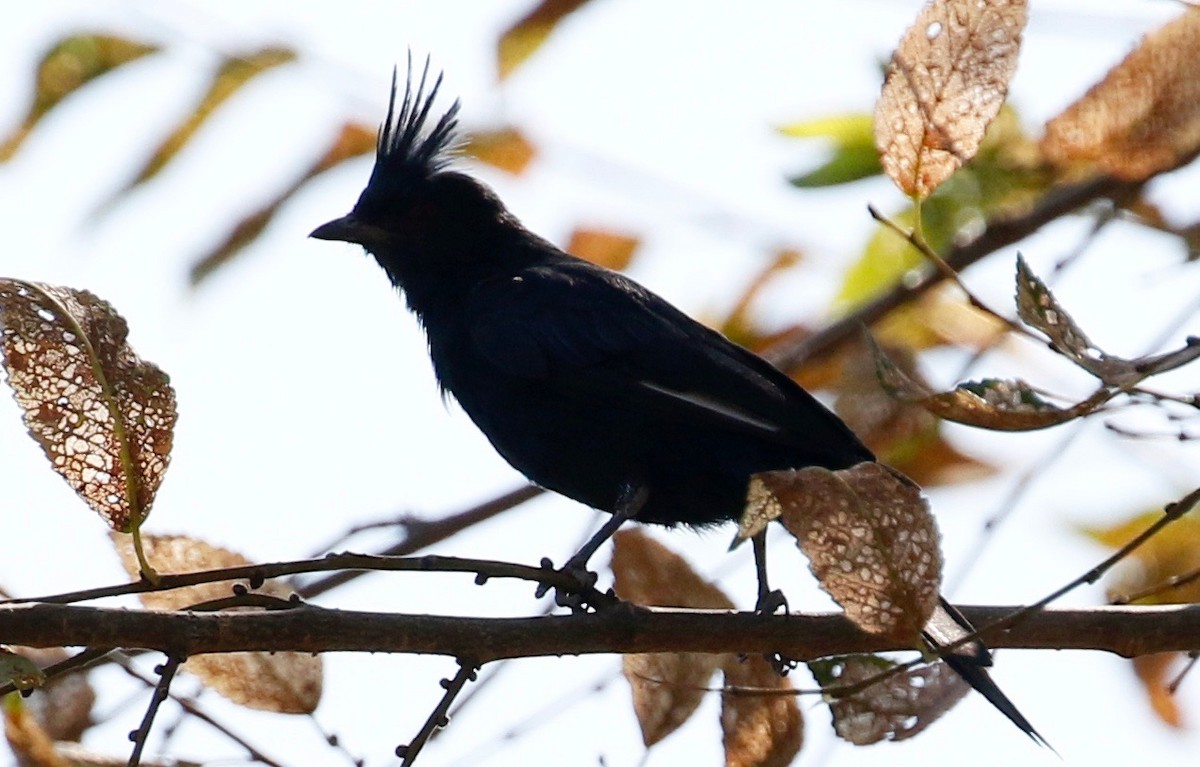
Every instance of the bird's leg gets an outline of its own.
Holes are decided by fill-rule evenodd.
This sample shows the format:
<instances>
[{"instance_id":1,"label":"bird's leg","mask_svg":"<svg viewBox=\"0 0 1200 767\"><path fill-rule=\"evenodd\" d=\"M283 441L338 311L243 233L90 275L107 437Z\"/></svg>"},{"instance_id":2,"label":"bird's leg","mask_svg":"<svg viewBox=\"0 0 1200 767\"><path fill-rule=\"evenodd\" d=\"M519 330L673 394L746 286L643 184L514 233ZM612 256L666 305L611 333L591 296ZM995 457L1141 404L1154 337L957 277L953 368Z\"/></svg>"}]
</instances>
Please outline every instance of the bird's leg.
<instances>
[{"instance_id":1,"label":"bird's leg","mask_svg":"<svg viewBox=\"0 0 1200 767\"><path fill-rule=\"evenodd\" d=\"M613 536L624 523L636 516L644 504L648 495L648 489L643 485L634 485L626 482L622 486L610 518L602 526L565 564L559 571L574 577L585 591L593 587L597 579L597 573L587 570L587 562L599 547ZM579 594L565 593L556 588L556 601L559 605L570 607L574 610L582 609L583 605ZM548 590L550 586L543 584L538 587L536 595L541 598Z\"/></svg>"},{"instance_id":2,"label":"bird's leg","mask_svg":"<svg viewBox=\"0 0 1200 767\"><path fill-rule=\"evenodd\" d=\"M782 607L785 614L789 611L787 601L781 590L771 590L769 586L766 559L766 527L751 538L752 542L758 582L758 597L756 605L756 613L763 615L773 615ZM790 671L798 666L798 661L778 653L770 653L763 656L780 676L786 676Z\"/></svg>"},{"instance_id":3,"label":"bird's leg","mask_svg":"<svg viewBox=\"0 0 1200 767\"><path fill-rule=\"evenodd\" d=\"M786 614L788 605L785 597L780 590L770 590L766 560L766 527L751 538L755 561L758 585L758 596L756 604L756 612L760 614L769 615L778 611L781 606Z\"/></svg>"}]
</instances>

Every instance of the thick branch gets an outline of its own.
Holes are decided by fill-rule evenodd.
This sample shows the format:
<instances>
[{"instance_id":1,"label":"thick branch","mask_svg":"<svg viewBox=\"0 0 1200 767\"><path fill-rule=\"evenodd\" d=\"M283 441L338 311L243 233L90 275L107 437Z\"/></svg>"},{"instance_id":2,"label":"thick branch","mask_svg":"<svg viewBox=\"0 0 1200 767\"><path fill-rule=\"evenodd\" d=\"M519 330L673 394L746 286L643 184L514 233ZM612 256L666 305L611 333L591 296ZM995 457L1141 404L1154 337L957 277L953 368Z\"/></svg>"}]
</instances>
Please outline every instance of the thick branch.
<instances>
[{"instance_id":1,"label":"thick branch","mask_svg":"<svg viewBox=\"0 0 1200 767\"><path fill-rule=\"evenodd\" d=\"M638 608L624 604L593 614L515 618L477 618L340 611L304 605L289 610L231 613L169 613L47 604L0 606L0 636L8 643L35 646L75 646L145 648L182 656L230 651L395 652L470 657L484 663L501 658L607 653L686 652L781 652L802 660L835 654L907 649L902 643L863 634L840 615L768 616L743 613ZM1200 605L1048 609L1030 614L1010 629L983 634L991 648L1103 650L1125 656L1200 649ZM990 625L1017 610L1010 607L963 607L962 611L974 625Z\"/></svg>"}]
</instances>

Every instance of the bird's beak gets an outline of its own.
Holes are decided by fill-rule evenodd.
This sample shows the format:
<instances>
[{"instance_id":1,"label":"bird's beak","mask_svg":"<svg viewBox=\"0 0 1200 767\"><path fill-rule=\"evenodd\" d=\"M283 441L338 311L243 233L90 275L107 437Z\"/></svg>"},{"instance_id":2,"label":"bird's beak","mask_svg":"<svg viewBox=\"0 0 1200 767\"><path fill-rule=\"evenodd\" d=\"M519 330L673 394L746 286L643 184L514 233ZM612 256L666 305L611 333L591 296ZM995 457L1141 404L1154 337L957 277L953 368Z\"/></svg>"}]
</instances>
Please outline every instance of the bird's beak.
<instances>
[{"instance_id":1,"label":"bird's beak","mask_svg":"<svg viewBox=\"0 0 1200 767\"><path fill-rule=\"evenodd\" d=\"M352 213L342 217L328 222L314 229L309 236L313 238L330 241L339 241L359 244L364 246L379 241L383 234L379 228L361 221Z\"/></svg>"}]
</instances>

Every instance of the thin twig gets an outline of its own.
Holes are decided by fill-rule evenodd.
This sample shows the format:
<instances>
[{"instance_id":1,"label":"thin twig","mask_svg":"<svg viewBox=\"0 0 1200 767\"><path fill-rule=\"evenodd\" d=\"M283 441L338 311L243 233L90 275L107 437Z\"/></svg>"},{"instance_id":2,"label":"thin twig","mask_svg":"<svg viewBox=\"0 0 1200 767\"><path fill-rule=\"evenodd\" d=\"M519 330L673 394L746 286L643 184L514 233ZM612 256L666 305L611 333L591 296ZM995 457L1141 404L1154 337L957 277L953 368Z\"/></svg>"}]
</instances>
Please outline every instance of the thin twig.
<instances>
[{"instance_id":1,"label":"thin twig","mask_svg":"<svg viewBox=\"0 0 1200 767\"><path fill-rule=\"evenodd\" d=\"M1194 651L1188 653L1188 662L1167 686L1167 691L1173 695L1177 693L1185 678L1192 670L1200 657L1200 652Z\"/></svg>"},{"instance_id":2,"label":"thin twig","mask_svg":"<svg viewBox=\"0 0 1200 767\"><path fill-rule=\"evenodd\" d=\"M425 572L455 572L475 575L480 582L495 578L512 578L577 592L584 592L589 601L600 604L611 604L615 599L583 585L574 576L550 568L518 564L500 561L429 555L414 557L360 554L349 552L329 555L322 558L247 565L175 574L160 574L157 585L144 580L46 596L0 600L0 605L37 603L50 604L65 604L123 595L162 591L200 584L232 580L247 580L252 587L267 579L303 573L347 570Z\"/></svg>"},{"instance_id":3,"label":"thin twig","mask_svg":"<svg viewBox=\"0 0 1200 767\"><path fill-rule=\"evenodd\" d=\"M176 672L183 661L180 657L173 655L167 655L165 662L155 668L160 677L154 688L153 692L148 703L146 712L139 727L129 735L134 744L133 750L127 763L127 767L138 767L144 748L149 736L155 716L161 705L169 696L170 686Z\"/></svg>"},{"instance_id":4,"label":"thin twig","mask_svg":"<svg viewBox=\"0 0 1200 767\"><path fill-rule=\"evenodd\" d=\"M527 485L508 492L458 513L434 520L412 520L407 523L407 534L404 540L379 552L386 556L403 556L410 555L453 536L457 533L496 516L544 493L543 489L533 485ZM310 599L349 582L365 573L348 571L337 573L301 586L297 590L301 597Z\"/></svg>"},{"instance_id":5,"label":"thin twig","mask_svg":"<svg viewBox=\"0 0 1200 767\"><path fill-rule=\"evenodd\" d=\"M235 733L201 709L188 697L169 692L169 696L188 714L204 722L238 745L245 749L249 758L272 767L283 767L283 765L262 752L243 738ZM128 674L149 686L156 687L160 683L148 677L133 663L131 658L125 653L112 653L112 661Z\"/></svg>"},{"instance_id":6,"label":"thin twig","mask_svg":"<svg viewBox=\"0 0 1200 767\"><path fill-rule=\"evenodd\" d=\"M410 743L397 747L396 754L402 761L402 767L413 764L420 752L435 730L444 727L449 723L448 710L454 700L468 682L474 680L480 667L479 662L466 658L458 658L459 670L453 679L443 679L442 684L445 691L441 699L417 734Z\"/></svg>"}]
</instances>

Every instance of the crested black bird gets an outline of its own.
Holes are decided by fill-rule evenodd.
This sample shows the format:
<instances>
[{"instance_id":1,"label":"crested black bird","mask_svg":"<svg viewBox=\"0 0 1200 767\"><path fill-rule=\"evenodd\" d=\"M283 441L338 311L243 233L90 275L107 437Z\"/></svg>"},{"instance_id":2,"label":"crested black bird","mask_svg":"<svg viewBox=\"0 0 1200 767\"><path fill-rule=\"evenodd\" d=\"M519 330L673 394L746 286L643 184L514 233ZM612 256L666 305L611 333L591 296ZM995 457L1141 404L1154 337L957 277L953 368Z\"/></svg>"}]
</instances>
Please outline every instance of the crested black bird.
<instances>
[{"instance_id":1,"label":"crested black bird","mask_svg":"<svg viewBox=\"0 0 1200 767\"><path fill-rule=\"evenodd\" d=\"M523 227L488 187L449 166L459 104L431 119L441 76L427 90L428 60L415 91L411 72L400 103L394 75L388 113L379 133L376 161L368 183L350 214L317 227L311 237L361 244L377 260L425 330L436 377L443 392L452 395L501 455L534 483L613 515L593 540L567 564L581 568L594 550L627 519L666 525L708 526L740 518L750 476L758 472L816 466L837 470L875 458L841 420L770 363L693 320L660 297L622 275L571 256ZM980 667L991 659L977 642L974 649L946 657L949 663L1024 731L1037 738L1035 731ZM768 606L762 536L754 540L760 578L759 608Z\"/></svg>"}]
</instances>

